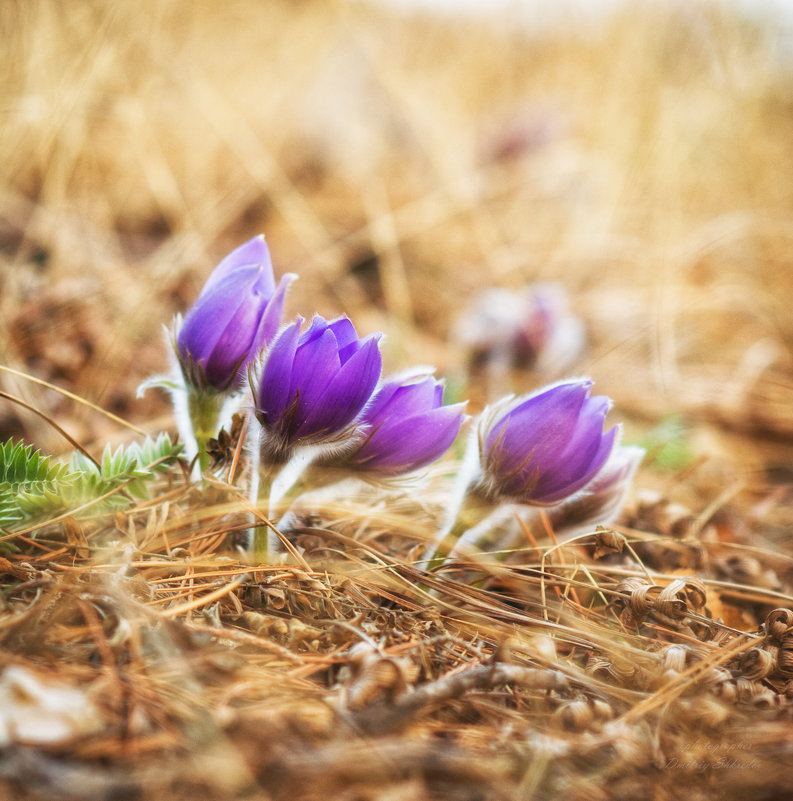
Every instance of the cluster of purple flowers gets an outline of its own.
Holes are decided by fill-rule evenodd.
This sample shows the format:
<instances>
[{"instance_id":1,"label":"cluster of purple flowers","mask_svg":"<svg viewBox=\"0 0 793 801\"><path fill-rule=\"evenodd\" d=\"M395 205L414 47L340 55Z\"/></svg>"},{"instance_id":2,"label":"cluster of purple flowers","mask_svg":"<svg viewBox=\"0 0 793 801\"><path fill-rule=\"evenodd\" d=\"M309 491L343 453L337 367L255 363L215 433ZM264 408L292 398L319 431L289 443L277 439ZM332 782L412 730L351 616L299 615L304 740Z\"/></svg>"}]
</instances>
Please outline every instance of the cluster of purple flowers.
<instances>
[{"instance_id":1,"label":"cluster of purple flowers","mask_svg":"<svg viewBox=\"0 0 793 801\"><path fill-rule=\"evenodd\" d=\"M256 237L227 256L215 269L175 337L177 355L189 392L235 392L250 378L255 417L261 425L261 457L270 463L283 464L303 446L326 446L326 459L351 470L388 476L410 473L438 459L451 446L465 418L464 404L442 406L443 384L430 376L381 379L382 365L379 334L360 338L346 316L329 321L317 315L304 331L302 318L282 327L284 292L294 276L284 276L276 288L268 249L263 237Z\"/></svg>"},{"instance_id":2,"label":"cluster of purple flowers","mask_svg":"<svg viewBox=\"0 0 793 801\"><path fill-rule=\"evenodd\" d=\"M256 237L227 256L212 273L197 301L175 333L176 352L188 394L231 395L249 384L258 429L261 460L274 465L286 464L299 450L312 447L320 462L375 476L398 476L426 467L448 451L466 418L463 404L443 405L443 384L425 369L383 379L379 335L359 337L351 321L344 316L330 321L316 315L306 327L302 318L282 325L285 291L295 276L286 274L276 286L268 249L263 237ZM633 471L626 467L627 454L619 444L620 426L603 429L610 401L602 396L590 396L591 381L579 379L556 383L532 395L507 398L487 408L479 418L474 435L478 466L466 489L493 503L505 500L540 506L558 505L581 491L602 493L589 506L605 509Z\"/></svg>"}]
</instances>

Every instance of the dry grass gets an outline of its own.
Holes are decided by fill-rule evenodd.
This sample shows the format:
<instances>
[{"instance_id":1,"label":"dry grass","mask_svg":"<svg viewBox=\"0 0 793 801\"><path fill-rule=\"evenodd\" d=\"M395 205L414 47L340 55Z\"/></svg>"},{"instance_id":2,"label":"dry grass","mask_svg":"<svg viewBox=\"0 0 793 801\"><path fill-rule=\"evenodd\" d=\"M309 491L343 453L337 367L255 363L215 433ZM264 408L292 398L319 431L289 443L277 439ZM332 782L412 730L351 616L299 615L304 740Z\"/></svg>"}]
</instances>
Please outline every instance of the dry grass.
<instances>
[{"instance_id":1,"label":"dry grass","mask_svg":"<svg viewBox=\"0 0 793 801\"><path fill-rule=\"evenodd\" d=\"M547 530L523 531L522 546L500 562L473 553L427 578L413 566L440 515L448 475L441 469L423 496L363 491L311 509L295 539L303 563L293 567L250 566L234 550L235 532L247 524L238 487L220 482L204 497L176 473L153 499L112 515L63 520L4 540L0 629L5 737L0 757L4 798L404 799L635 799L778 798L790 787L793 602L791 447L793 443L793 216L790 69L777 28L736 19L725 4L638 4L602 22L531 33L510 22L393 15L353 2L143 2L11 0L0 7L0 306L2 363L50 381L152 432L173 426L163 397L133 398L137 384L166 365L160 327L192 302L215 260L255 233L266 232L277 271L301 274L288 303L293 312L349 313L362 331L385 330L388 368L437 363L457 392L483 400L481 385L463 386L461 350L446 338L465 300L478 288L560 279L589 328L590 348L577 367L614 399L630 439L654 443L615 535L592 534L560 548ZM0 388L47 414L91 451L133 435L125 427L45 386L3 371ZM56 454L70 447L43 419L10 402L0 408L1 430ZM514 388L527 389L538 377L515 373Z\"/></svg>"}]
</instances>

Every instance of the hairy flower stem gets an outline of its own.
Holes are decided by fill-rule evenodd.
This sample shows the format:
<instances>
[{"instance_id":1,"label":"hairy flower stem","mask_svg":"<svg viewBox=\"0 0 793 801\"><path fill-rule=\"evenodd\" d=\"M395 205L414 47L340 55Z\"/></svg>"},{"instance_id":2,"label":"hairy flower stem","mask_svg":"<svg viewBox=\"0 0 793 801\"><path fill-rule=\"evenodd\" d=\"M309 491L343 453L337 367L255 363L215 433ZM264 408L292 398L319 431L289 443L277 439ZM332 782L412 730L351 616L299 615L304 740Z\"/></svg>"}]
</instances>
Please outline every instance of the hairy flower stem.
<instances>
[{"instance_id":1,"label":"hairy flower stem","mask_svg":"<svg viewBox=\"0 0 793 801\"><path fill-rule=\"evenodd\" d=\"M428 570L432 570L445 562L454 550L458 542L464 534L472 529L492 513L493 509L493 504L471 487L463 497L453 520L441 532L432 551L424 563L423 567Z\"/></svg>"},{"instance_id":2,"label":"hairy flower stem","mask_svg":"<svg viewBox=\"0 0 793 801\"><path fill-rule=\"evenodd\" d=\"M452 490L446 522L436 538L434 545L428 549L421 567L429 571L443 563L453 551L456 544L462 535L492 511L492 504L476 491L481 481L481 470L479 462L479 444L475 426L469 438L465 453Z\"/></svg>"},{"instance_id":3,"label":"hairy flower stem","mask_svg":"<svg viewBox=\"0 0 793 801\"><path fill-rule=\"evenodd\" d=\"M258 430L252 433L250 441L251 459L251 482L249 488L249 500L258 509L266 509L267 519L273 522L286 512L293 502L306 489L301 479L307 469L321 453L321 448L306 446L299 447L290 452L275 452L268 445L264 429L254 426ZM249 551L259 563L266 561L281 550L279 536L268 526L262 526L258 520L249 537Z\"/></svg>"},{"instance_id":4,"label":"hairy flower stem","mask_svg":"<svg viewBox=\"0 0 793 801\"><path fill-rule=\"evenodd\" d=\"M273 554L277 552L279 544L277 534L257 516L254 520L254 526L251 531L249 543L249 551L255 564L263 564L268 563ZM258 486L262 497L268 497L271 484L270 480L271 476L269 473L261 477L261 470ZM258 510L258 499L252 499Z\"/></svg>"},{"instance_id":5,"label":"hairy flower stem","mask_svg":"<svg viewBox=\"0 0 793 801\"><path fill-rule=\"evenodd\" d=\"M302 479L306 471L321 452L319 448L309 446L297 447L286 463L278 466L278 471L270 486L268 499L269 503L268 512L271 519L275 520L279 514L285 513L294 501L305 489Z\"/></svg>"},{"instance_id":6,"label":"hairy flower stem","mask_svg":"<svg viewBox=\"0 0 793 801\"><path fill-rule=\"evenodd\" d=\"M213 391L205 391L187 386L188 411L197 451L197 464L198 478L210 467L210 459L207 450L207 445L210 439L216 436L218 432L220 415L224 400L223 396Z\"/></svg>"},{"instance_id":7,"label":"hairy flower stem","mask_svg":"<svg viewBox=\"0 0 793 801\"><path fill-rule=\"evenodd\" d=\"M250 454L250 483L248 489L248 497L252 506L259 509L259 498L269 498L273 474L272 465L261 458L262 430L257 424L249 425L248 449ZM267 563L271 553L277 549L277 538L270 528L261 521L259 515L252 515L252 526L247 533L247 550L255 564Z\"/></svg>"}]
</instances>

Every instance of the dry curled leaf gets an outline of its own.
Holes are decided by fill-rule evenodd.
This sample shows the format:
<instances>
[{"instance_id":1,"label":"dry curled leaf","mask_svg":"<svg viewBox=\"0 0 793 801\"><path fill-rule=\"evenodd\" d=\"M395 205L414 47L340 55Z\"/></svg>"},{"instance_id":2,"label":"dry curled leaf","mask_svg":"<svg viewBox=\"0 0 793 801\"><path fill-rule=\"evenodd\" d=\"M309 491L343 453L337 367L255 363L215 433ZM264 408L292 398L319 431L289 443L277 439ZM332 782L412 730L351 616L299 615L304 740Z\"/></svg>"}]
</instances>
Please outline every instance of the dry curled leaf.
<instances>
[{"instance_id":1,"label":"dry curled leaf","mask_svg":"<svg viewBox=\"0 0 793 801\"><path fill-rule=\"evenodd\" d=\"M627 542L626 537L618 532L598 526L595 538L595 546L593 554L593 559L599 559L609 554L618 553L622 553Z\"/></svg>"}]
</instances>

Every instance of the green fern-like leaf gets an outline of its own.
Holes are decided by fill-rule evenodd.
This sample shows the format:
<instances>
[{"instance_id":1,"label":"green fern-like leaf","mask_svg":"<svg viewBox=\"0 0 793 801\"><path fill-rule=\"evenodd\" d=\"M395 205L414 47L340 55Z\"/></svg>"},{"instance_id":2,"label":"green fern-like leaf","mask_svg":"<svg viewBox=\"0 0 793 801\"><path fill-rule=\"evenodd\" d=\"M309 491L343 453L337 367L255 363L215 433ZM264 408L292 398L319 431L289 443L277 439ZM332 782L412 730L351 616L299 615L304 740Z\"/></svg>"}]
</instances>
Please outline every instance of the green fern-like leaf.
<instances>
[{"instance_id":1,"label":"green fern-like leaf","mask_svg":"<svg viewBox=\"0 0 793 801\"><path fill-rule=\"evenodd\" d=\"M147 491L145 483L156 475L167 471L175 464L182 452L182 444L173 443L168 435L163 432L155 440L148 436L141 444L133 443L128 450L128 454L135 457L138 468L144 475L128 485L127 489L133 496L141 498L147 497Z\"/></svg>"},{"instance_id":2,"label":"green fern-like leaf","mask_svg":"<svg viewBox=\"0 0 793 801\"><path fill-rule=\"evenodd\" d=\"M77 480L63 491L63 500L68 507L76 507L97 499L112 491L128 485L125 489L129 490L132 483L139 479L146 479L151 474L139 469L136 455L131 449L120 446L113 452L108 444L104 450L98 466L79 452L75 452L70 459L69 466L78 476ZM128 499L119 492L103 500L97 509L119 508L128 505Z\"/></svg>"},{"instance_id":3,"label":"green fern-like leaf","mask_svg":"<svg viewBox=\"0 0 793 801\"><path fill-rule=\"evenodd\" d=\"M179 457L183 446L172 442L168 434L161 434L155 439L148 437L141 443L133 443L126 447L120 446L114 451L106 445L98 465L81 452L73 452L68 464L54 465L31 446L9 440L0 445L0 528L12 528L22 520L61 510L74 509L102 498L101 502L91 504L92 513L127 507L131 497L148 498L148 483L158 475L170 469Z\"/></svg>"},{"instance_id":4,"label":"green fern-like leaf","mask_svg":"<svg viewBox=\"0 0 793 801\"><path fill-rule=\"evenodd\" d=\"M20 521L24 516L15 499L14 493L4 488L0 492L0 528L7 528Z\"/></svg>"},{"instance_id":5,"label":"green fern-like leaf","mask_svg":"<svg viewBox=\"0 0 793 801\"><path fill-rule=\"evenodd\" d=\"M141 444L133 443L130 448L135 454L141 469L163 472L170 468L182 454L183 446L179 443L174 443L168 434L163 432L155 439L148 437Z\"/></svg>"},{"instance_id":6,"label":"green fern-like leaf","mask_svg":"<svg viewBox=\"0 0 793 801\"><path fill-rule=\"evenodd\" d=\"M50 463L50 457L43 455L31 445L15 443L10 439L0 446L0 526L8 527L31 513L48 508L56 508L60 505L58 501L63 487L70 485L77 478L67 465L54 465Z\"/></svg>"},{"instance_id":7,"label":"green fern-like leaf","mask_svg":"<svg viewBox=\"0 0 793 801\"><path fill-rule=\"evenodd\" d=\"M9 439L0 446L0 487L16 492L35 493L38 489L49 488L69 478L69 468L65 465L50 465L50 457L43 455L31 445L26 446Z\"/></svg>"},{"instance_id":8,"label":"green fern-like leaf","mask_svg":"<svg viewBox=\"0 0 793 801\"><path fill-rule=\"evenodd\" d=\"M147 483L160 473L170 468L181 452L181 445L174 444L165 433L154 439L147 437L142 444L134 443L125 448L120 446L113 452L108 445L103 452L99 467L79 453L72 454L69 467L78 474L77 480L65 490L64 499L69 506L78 506L100 497L123 486L123 495L120 490L102 501L98 509L120 508L129 504L129 495L139 498L148 498Z\"/></svg>"}]
</instances>

